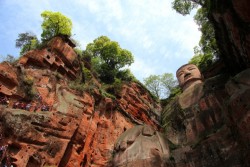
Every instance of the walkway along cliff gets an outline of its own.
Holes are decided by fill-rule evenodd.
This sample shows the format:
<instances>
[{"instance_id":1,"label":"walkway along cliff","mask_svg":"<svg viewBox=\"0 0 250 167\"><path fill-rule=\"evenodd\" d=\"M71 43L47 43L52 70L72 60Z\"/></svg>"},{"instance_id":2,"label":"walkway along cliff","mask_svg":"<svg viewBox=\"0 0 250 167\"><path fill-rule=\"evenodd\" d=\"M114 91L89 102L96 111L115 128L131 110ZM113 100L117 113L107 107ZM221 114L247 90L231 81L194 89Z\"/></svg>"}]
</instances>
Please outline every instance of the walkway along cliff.
<instances>
[{"instance_id":1,"label":"walkway along cliff","mask_svg":"<svg viewBox=\"0 0 250 167\"><path fill-rule=\"evenodd\" d=\"M107 93L107 89L91 73L89 81L85 81L84 89L78 91L70 87L73 81L90 76L82 76L82 66L89 68L88 62L81 64L74 50L74 44L67 38L60 36L53 38L44 49L28 51L14 65L3 61L0 65L0 162L8 166L29 167L49 166L70 167L135 166L139 166L212 167L225 166L229 167L250 166L250 48L250 30L249 26L250 20L249 0L213 0L210 5L210 18L215 26L216 37L221 54L221 61L204 72L205 80L176 97L165 106L162 106L153 99L148 91L140 84L136 82L127 82L122 84L117 92L111 96Z\"/></svg>"},{"instance_id":2,"label":"walkway along cliff","mask_svg":"<svg viewBox=\"0 0 250 167\"><path fill-rule=\"evenodd\" d=\"M0 123L1 144L4 154L1 160L2 164L6 164L10 163L15 166L66 166L107 166L110 162L112 158L114 143L121 134L135 125L146 123L158 130L160 129L160 113L161 109L160 105L153 100L148 91L143 88L140 84L131 82L123 85L119 94L116 98L111 98L103 95L103 89L101 84L93 77L86 85L86 91L77 91L70 88L69 84L80 76L80 65L76 54L69 40L61 37L54 37L43 50L31 50L21 57L15 65L4 62L0 64L1 75L0 80L1 89L0 90L1 102Z\"/></svg>"}]
</instances>

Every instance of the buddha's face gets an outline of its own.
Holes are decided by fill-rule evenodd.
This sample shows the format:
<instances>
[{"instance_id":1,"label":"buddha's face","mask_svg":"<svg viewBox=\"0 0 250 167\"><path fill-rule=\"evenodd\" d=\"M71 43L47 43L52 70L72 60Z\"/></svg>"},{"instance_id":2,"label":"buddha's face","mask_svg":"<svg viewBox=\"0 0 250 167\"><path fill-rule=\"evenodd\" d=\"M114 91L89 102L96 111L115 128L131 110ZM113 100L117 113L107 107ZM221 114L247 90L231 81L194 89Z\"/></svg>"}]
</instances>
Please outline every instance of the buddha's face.
<instances>
[{"instance_id":1,"label":"buddha's face","mask_svg":"<svg viewBox=\"0 0 250 167\"><path fill-rule=\"evenodd\" d=\"M199 70L196 65L190 64L188 64L182 67L176 72L176 76L178 80L180 86L183 87L189 82L189 83L193 81L201 80L202 78L201 74Z\"/></svg>"}]
</instances>

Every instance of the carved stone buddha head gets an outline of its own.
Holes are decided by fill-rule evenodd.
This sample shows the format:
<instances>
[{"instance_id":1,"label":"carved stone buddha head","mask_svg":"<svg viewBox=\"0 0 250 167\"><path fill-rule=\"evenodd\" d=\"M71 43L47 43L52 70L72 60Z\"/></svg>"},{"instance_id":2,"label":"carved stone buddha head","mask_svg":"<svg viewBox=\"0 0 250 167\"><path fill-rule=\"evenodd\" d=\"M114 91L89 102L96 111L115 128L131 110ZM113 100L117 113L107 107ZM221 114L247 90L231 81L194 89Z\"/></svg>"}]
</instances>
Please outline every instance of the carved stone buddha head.
<instances>
[{"instance_id":1,"label":"carved stone buddha head","mask_svg":"<svg viewBox=\"0 0 250 167\"><path fill-rule=\"evenodd\" d=\"M187 88L194 84L203 82L202 81L202 76L200 72L200 71L196 65L192 64L185 64L178 69L176 73L176 76L178 80L179 84L183 91Z\"/></svg>"}]
</instances>

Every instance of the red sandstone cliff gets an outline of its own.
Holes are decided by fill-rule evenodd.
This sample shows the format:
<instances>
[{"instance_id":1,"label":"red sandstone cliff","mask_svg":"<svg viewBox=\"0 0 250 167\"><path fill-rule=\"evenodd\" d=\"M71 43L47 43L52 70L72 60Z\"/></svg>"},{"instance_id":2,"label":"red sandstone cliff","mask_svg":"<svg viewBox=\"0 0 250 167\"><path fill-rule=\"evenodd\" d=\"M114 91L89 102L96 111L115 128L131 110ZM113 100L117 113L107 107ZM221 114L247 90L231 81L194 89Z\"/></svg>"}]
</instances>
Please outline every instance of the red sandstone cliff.
<instances>
[{"instance_id":1,"label":"red sandstone cliff","mask_svg":"<svg viewBox=\"0 0 250 167\"><path fill-rule=\"evenodd\" d=\"M0 146L7 146L2 148L3 155L1 160L3 164L10 163L17 167L32 166L74 166L107 166L112 158L112 154L115 141L123 132L137 124L149 124L159 131L159 119L161 107L152 99L147 90L138 84L134 83L124 84L118 98L112 99L104 96L101 92L101 85L97 80L93 79L94 86L89 90L81 92L69 88L70 81L79 77L80 72L76 54L70 44L59 36L51 40L47 47L41 50L34 50L30 51L21 57L16 65L12 65L5 62L0 64L0 70L3 71L0 76L0 94L1 98L0 113L0 118L1 122L0 126L1 142Z\"/></svg>"},{"instance_id":2,"label":"red sandstone cliff","mask_svg":"<svg viewBox=\"0 0 250 167\"><path fill-rule=\"evenodd\" d=\"M52 40L47 47L41 50L30 51L19 60L18 64L14 65L4 62L0 64L0 93L1 97L0 114L0 130L1 162L5 164L9 162L16 166L93 166L107 166L112 158L115 142L123 132L137 124L145 123L159 129L158 120L162 108L149 96L146 90L136 83L125 84L115 100L102 95L101 85L97 80L92 80L93 88L80 93L70 88L69 81L79 77L79 62L75 61L77 56L72 49L72 41L58 37ZM182 110L174 100L164 109L169 122L167 135L170 141L170 160L173 165L181 167L188 166L192 167L215 166L249 166L250 154L249 150L250 130L249 100L250 94L249 72L250 62L250 44L249 29L250 13L248 0L222 0L218 1L211 1L210 16L215 26L216 37L222 57L222 63L229 72L230 78L220 76L208 79L204 84L203 95L194 105ZM214 67L209 70L206 76L211 77L214 73L218 74L219 67ZM32 104L30 108L26 108L28 103ZM116 148L116 150L123 150L123 148ZM32 97L35 91L37 96ZM23 102L18 104L14 102Z\"/></svg>"}]
</instances>

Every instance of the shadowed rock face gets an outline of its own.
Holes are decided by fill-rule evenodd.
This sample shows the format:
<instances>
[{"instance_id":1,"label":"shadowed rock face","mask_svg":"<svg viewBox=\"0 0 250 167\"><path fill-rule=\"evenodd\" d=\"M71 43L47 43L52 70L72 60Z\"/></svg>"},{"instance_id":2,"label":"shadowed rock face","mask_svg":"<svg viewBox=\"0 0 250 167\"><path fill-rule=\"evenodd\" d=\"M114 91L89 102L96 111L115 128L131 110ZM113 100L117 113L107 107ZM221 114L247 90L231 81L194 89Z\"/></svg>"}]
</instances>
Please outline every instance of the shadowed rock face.
<instances>
[{"instance_id":1,"label":"shadowed rock face","mask_svg":"<svg viewBox=\"0 0 250 167\"><path fill-rule=\"evenodd\" d=\"M113 161L113 166L118 167L132 166L143 167L163 167L168 166L169 150L167 140L164 135L156 131L149 126L145 125L143 126L136 126L128 130L121 135L117 141L115 145L115 149Z\"/></svg>"},{"instance_id":2,"label":"shadowed rock face","mask_svg":"<svg viewBox=\"0 0 250 167\"><path fill-rule=\"evenodd\" d=\"M250 87L249 81L250 72L248 68L229 80L225 74L208 79L202 84L196 84L195 86L187 88L181 95L167 105L163 112L163 122L165 122L165 129L167 137L173 145L170 151L175 164L177 167L186 166L194 166L198 167L209 166L231 166L247 166L250 164L248 160L250 155L249 148L249 137L250 129L248 125L249 121L250 105L249 107Z\"/></svg>"},{"instance_id":3,"label":"shadowed rock face","mask_svg":"<svg viewBox=\"0 0 250 167\"><path fill-rule=\"evenodd\" d=\"M210 8L211 20L214 22L217 43L221 52L221 56L225 64L226 64L227 70L234 74L236 74L247 68L250 68L250 32L249 28L250 16L250 11L248 8L250 4L250 0L222 0L218 1L211 1Z\"/></svg>"},{"instance_id":4,"label":"shadowed rock face","mask_svg":"<svg viewBox=\"0 0 250 167\"><path fill-rule=\"evenodd\" d=\"M182 166L196 166L194 167L205 166L228 166L232 167L237 166L250 166L249 158L250 156L249 137L250 129L249 129L250 97L249 85L250 49L250 31L249 27L250 17L250 10L247 9L250 4L249 0L221 0L219 1L213 1L209 4L210 18L214 22L217 43L220 50L222 61L225 65L226 69L231 76L230 80L226 75L220 75L213 77L208 72L206 76L211 77L202 84L192 88L188 92L184 92L181 96L168 104L163 111L163 118L166 124L165 128L167 136L174 146L170 151L177 167Z\"/></svg>"},{"instance_id":5,"label":"shadowed rock face","mask_svg":"<svg viewBox=\"0 0 250 167\"><path fill-rule=\"evenodd\" d=\"M15 69L7 62L2 62L0 65L0 93L2 93L10 96L11 95L15 93L16 93L17 90L16 89L19 84L16 73Z\"/></svg>"}]
</instances>

